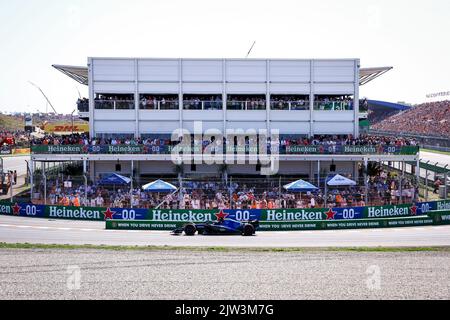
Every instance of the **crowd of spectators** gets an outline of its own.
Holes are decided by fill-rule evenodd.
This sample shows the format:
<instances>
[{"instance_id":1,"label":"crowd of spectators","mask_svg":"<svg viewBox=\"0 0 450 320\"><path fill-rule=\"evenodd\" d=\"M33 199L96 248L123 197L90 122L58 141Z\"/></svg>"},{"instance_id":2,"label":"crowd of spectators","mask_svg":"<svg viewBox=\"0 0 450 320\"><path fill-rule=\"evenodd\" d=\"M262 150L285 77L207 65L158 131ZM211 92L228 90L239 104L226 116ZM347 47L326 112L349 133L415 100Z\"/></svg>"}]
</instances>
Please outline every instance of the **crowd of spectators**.
<instances>
[{"instance_id":1,"label":"crowd of spectators","mask_svg":"<svg viewBox=\"0 0 450 320\"><path fill-rule=\"evenodd\" d=\"M221 96L208 96L210 97L202 96L188 96L184 98L184 109L189 110L222 110L223 108L223 100Z\"/></svg>"},{"instance_id":2,"label":"crowd of spectators","mask_svg":"<svg viewBox=\"0 0 450 320\"><path fill-rule=\"evenodd\" d=\"M349 110L353 110L353 106L354 104L352 96L329 96L319 95L315 97L314 108L316 110L322 110L322 111L326 110L331 111L329 110L340 111Z\"/></svg>"},{"instance_id":3,"label":"crowd of spectators","mask_svg":"<svg viewBox=\"0 0 450 320\"><path fill-rule=\"evenodd\" d=\"M77 105L79 113L80 112L89 112L89 99L87 98L80 98L77 101Z\"/></svg>"},{"instance_id":4,"label":"crowd of spectators","mask_svg":"<svg viewBox=\"0 0 450 320\"><path fill-rule=\"evenodd\" d=\"M129 110L135 108L134 103L134 96L129 94L115 95L100 95L100 94L95 97L95 109L108 110Z\"/></svg>"},{"instance_id":5,"label":"crowd of spectators","mask_svg":"<svg viewBox=\"0 0 450 320\"><path fill-rule=\"evenodd\" d=\"M440 136L450 138L450 101L446 101L425 103L416 106L406 111L394 115L380 122L373 125L372 129L389 132L405 133L420 135Z\"/></svg>"},{"instance_id":6,"label":"crowd of spectators","mask_svg":"<svg viewBox=\"0 0 450 320\"><path fill-rule=\"evenodd\" d=\"M263 96L229 96L228 99L228 103L227 108L230 110L265 110L266 108L266 98Z\"/></svg>"},{"instance_id":7,"label":"crowd of spectators","mask_svg":"<svg viewBox=\"0 0 450 320\"><path fill-rule=\"evenodd\" d=\"M85 134L75 134L71 135L60 136L56 135L46 135L41 138L33 137L31 140L31 145L35 146L38 145L80 145L91 146L114 145L114 146L121 145L130 145L135 146L139 145L150 146L166 146L173 145L176 143L171 141L170 137L159 137L139 138L125 137L121 138L115 137L102 137L91 139Z\"/></svg>"},{"instance_id":8,"label":"crowd of spectators","mask_svg":"<svg viewBox=\"0 0 450 320\"><path fill-rule=\"evenodd\" d=\"M29 145L30 134L28 132L21 130L10 131L8 130L0 130L0 148L5 149L5 148L16 147L28 147Z\"/></svg>"},{"instance_id":9,"label":"crowd of spectators","mask_svg":"<svg viewBox=\"0 0 450 320\"><path fill-rule=\"evenodd\" d=\"M363 135L356 139L352 135L344 136L316 136L311 138L299 136L287 136L280 136L278 140L274 140L268 139L268 145L276 144L282 147L287 146L380 146L418 146L417 140L407 138L369 135ZM130 136L126 137L112 136L108 138L107 137L90 139L87 134L77 134L61 136L48 134L40 138L34 137L30 139L32 145L128 145L176 145L178 141L171 142L171 137L167 135L163 136L154 136L150 138L134 138ZM257 142L254 138L248 137L244 139L246 146ZM215 140L202 140L203 146L207 146ZM231 143L236 144L237 139ZM193 136L192 141L194 142Z\"/></svg>"},{"instance_id":10,"label":"crowd of spectators","mask_svg":"<svg viewBox=\"0 0 450 320\"><path fill-rule=\"evenodd\" d=\"M271 109L274 110L309 110L310 107L309 102L309 97L305 96L272 96L271 99Z\"/></svg>"},{"instance_id":11,"label":"crowd of spectators","mask_svg":"<svg viewBox=\"0 0 450 320\"><path fill-rule=\"evenodd\" d=\"M140 109L147 110L165 110L178 109L179 104L179 100L178 96L161 96L143 95L142 97L141 95L140 105Z\"/></svg>"},{"instance_id":12,"label":"crowd of spectators","mask_svg":"<svg viewBox=\"0 0 450 320\"><path fill-rule=\"evenodd\" d=\"M226 183L222 181L184 181L180 192L171 194L149 193L136 188L132 190L128 187L107 187L96 184L87 185L86 193L82 183L70 188L64 188L62 181L49 181L48 203L52 204L80 206L126 208L132 207L138 208L187 209L271 209L357 207L369 205L391 205L405 203L412 203L417 200L418 194L417 186L407 178L401 178L394 172L381 171L378 175L368 179L367 204L364 180L359 179L358 185L354 187L329 187L326 193L323 188L316 192L292 193L280 188L279 182L276 178L269 182L263 179L239 179ZM174 184L178 182L168 180ZM353 178L349 174L347 178Z\"/></svg>"}]
</instances>

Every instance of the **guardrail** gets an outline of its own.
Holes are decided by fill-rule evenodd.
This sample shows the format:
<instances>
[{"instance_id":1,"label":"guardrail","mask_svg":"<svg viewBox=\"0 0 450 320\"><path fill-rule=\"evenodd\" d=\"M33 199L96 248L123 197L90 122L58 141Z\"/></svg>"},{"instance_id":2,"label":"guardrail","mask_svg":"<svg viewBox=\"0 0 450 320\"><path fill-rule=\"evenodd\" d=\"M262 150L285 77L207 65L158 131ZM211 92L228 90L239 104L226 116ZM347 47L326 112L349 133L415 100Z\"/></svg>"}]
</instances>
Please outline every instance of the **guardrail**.
<instances>
[{"instance_id":1,"label":"guardrail","mask_svg":"<svg viewBox=\"0 0 450 320\"><path fill-rule=\"evenodd\" d=\"M420 151L419 147L413 146L395 147L397 146L320 146L276 146L268 147L267 153L278 153L284 155L300 155L304 154L313 155L320 155L324 154L337 155L371 155L384 154L388 155L392 154L397 155L415 155ZM98 145L94 146L82 145L40 145L38 146L32 146L31 150L33 154L156 154L171 154L177 146L120 145ZM224 152L229 153L250 153L254 154L258 153L258 147L249 146L243 147L228 146L224 148ZM202 148L189 148L183 147L182 151L185 153L202 153ZM180 147L177 148L181 151Z\"/></svg>"},{"instance_id":2,"label":"guardrail","mask_svg":"<svg viewBox=\"0 0 450 320\"><path fill-rule=\"evenodd\" d=\"M106 228L114 230L172 230L180 227L189 222L199 223L216 220L219 214L224 215L228 218L243 221L256 219L260 221L260 231L289 231L312 230L360 229L371 228L386 228L450 224L450 201L443 201L419 203L411 205L351 208L317 209L250 210L164 210L142 209L107 208L73 207L36 205L28 203L11 203L4 201L0 201L0 215L17 216L36 218L95 221L106 221Z\"/></svg>"}]
</instances>

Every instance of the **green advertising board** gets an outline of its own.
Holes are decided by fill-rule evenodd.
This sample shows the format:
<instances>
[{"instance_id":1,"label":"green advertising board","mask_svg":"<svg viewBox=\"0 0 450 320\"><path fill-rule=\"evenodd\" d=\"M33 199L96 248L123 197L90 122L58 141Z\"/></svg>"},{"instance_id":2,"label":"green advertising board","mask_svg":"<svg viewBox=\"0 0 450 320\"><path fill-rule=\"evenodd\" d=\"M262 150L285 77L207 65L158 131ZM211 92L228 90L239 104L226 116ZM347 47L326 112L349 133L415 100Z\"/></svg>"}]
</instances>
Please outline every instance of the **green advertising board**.
<instances>
[{"instance_id":1,"label":"green advertising board","mask_svg":"<svg viewBox=\"0 0 450 320\"><path fill-rule=\"evenodd\" d=\"M265 221L261 222L258 231L303 231L326 230L366 229L379 228L390 228L409 227L426 226L450 224L450 212L445 220L437 221L429 217L402 218L382 219L350 220L332 221L289 222L269 222ZM183 226L183 223L172 221L160 222L162 221L124 221L110 220L106 222L106 230L138 230L145 231L160 230L171 231Z\"/></svg>"},{"instance_id":2,"label":"green advertising board","mask_svg":"<svg viewBox=\"0 0 450 320\"><path fill-rule=\"evenodd\" d=\"M198 154L203 152L203 149L199 146L192 147L180 145L176 146L119 145L38 145L30 147L33 154L163 154L180 153L189 154L194 153ZM334 146L312 145L294 145L290 146L281 146L270 148L272 152L278 152L281 154L293 155L300 154L310 155L329 154L358 155L383 154L412 155L416 155L419 151L419 147L415 146L401 146L403 147L391 146L357 145L338 145ZM247 153L256 154L259 150L259 146L231 146L227 145L223 151L227 153Z\"/></svg>"}]
</instances>

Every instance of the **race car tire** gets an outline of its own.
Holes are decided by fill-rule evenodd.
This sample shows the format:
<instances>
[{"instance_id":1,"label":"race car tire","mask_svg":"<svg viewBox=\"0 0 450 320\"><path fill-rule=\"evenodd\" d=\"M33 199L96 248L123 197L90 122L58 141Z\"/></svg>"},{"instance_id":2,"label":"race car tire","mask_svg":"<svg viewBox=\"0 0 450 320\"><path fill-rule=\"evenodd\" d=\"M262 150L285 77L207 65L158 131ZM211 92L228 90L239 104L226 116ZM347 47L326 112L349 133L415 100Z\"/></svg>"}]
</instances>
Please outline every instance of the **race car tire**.
<instances>
[{"instance_id":1,"label":"race car tire","mask_svg":"<svg viewBox=\"0 0 450 320\"><path fill-rule=\"evenodd\" d=\"M255 230L254 226L250 224L246 224L243 229L243 236L253 236L255 234Z\"/></svg>"},{"instance_id":2,"label":"race car tire","mask_svg":"<svg viewBox=\"0 0 450 320\"><path fill-rule=\"evenodd\" d=\"M188 236L194 236L197 231L196 226L193 224L189 224L185 226L184 231L187 237Z\"/></svg>"}]
</instances>

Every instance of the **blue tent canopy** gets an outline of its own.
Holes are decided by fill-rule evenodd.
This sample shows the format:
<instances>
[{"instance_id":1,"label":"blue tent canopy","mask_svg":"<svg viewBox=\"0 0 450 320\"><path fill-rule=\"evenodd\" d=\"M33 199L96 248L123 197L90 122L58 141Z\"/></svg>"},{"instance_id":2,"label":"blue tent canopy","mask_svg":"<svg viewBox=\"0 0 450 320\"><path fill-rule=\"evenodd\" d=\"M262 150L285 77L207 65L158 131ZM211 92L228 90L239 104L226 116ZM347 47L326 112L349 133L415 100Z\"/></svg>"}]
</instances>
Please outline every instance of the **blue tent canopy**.
<instances>
[{"instance_id":1,"label":"blue tent canopy","mask_svg":"<svg viewBox=\"0 0 450 320\"><path fill-rule=\"evenodd\" d=\"M114 173L115 174L112 174L103 178L99 183L99 185L127 185L131 183L131 179Z\"/></svg>"},{"instance_id":2,"label":"blue tent canopy","mask_svg":"<svg viewBox=\"0 0 450 320\"><path fill-rule=\"evenodd\" d=\"M288 191L295 192L312 192L318 190L318 188L310 183L303 180L298 180L283 187Z\"/></svg>"},{"instance_id":3,"label":"blue tent canopy","mask_svg":"<svg viewBox=\"0 0 450 320\"><path fill-rule=\"evenodd\" d=\"M161 180L156 181L143 186L142 189L145 191L158 193L171 192L178 190L178 188L171 184Z\"/></svg>"}]
</instances>

